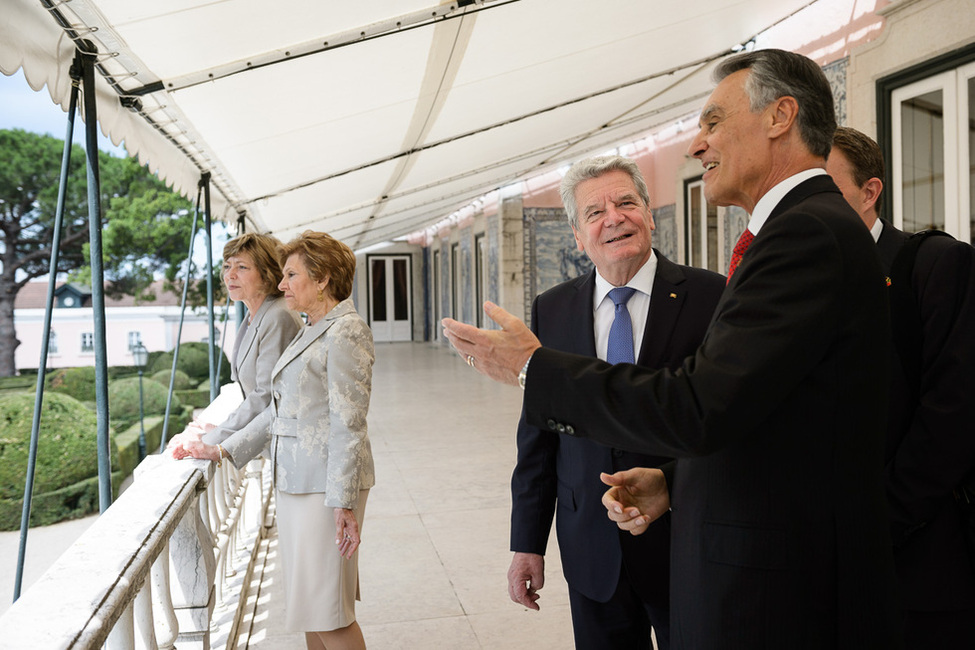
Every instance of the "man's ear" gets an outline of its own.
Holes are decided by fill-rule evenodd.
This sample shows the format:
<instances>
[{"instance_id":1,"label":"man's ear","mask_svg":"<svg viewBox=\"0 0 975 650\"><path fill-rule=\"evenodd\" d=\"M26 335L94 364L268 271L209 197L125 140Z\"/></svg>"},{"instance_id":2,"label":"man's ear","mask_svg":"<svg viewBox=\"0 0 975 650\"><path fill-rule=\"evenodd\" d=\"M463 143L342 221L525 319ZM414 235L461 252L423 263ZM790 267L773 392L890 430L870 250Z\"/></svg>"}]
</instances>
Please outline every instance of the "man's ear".
<instances>
[{"instance_id":1,"label":"man's ear","mask_svg":"<svg viewBox=\"0 0 975 650\"><path fill-rule=\"evenodd\" d=\"M577 246L577 250L581 252L585 252L585 248L578 232L574 226L570 226L572 230Z\"/></svg>"},{"instance_id":2,"label":"man's ear","mask_svg":"<svg viewBox=\"0 0 975 650\"><path fill-rule=\"evenodd\" d=\"M795 98L790 96L783 96L772 102L766 109L770 118L769 131L770 137L775 138L787 133L795 123L797 119L799 107Z\"/></svg>"},{"instance_id":3,"label":"man's ear","mask_svg":"<svg viewBox=\"0 0 975 650\"><path fill-rule=\"evenodd\" d=\"M883 183L879 178L873 177L866 181L860 189L861 190L862 202L865 209L873 210L880 196L883 189Z\"/></svg>"}]
</instances>

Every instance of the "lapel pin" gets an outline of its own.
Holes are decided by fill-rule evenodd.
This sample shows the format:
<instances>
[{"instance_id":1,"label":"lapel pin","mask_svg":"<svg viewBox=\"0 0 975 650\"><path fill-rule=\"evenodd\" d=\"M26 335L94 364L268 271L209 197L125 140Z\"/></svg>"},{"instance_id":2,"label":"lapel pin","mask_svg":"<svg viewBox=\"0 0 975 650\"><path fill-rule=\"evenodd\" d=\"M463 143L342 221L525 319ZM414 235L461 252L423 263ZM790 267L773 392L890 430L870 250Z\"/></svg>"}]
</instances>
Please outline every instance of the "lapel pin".
<instances>
[{"instance_id":1,"label":"lapel pin","mask_svg":"<svg viewBox=\"0 0 975 650\"><path fill-rule=\"evenodd\" d=\"M677 296L677 294L675 293L670 293L669 296L671 299L675 299Z\"/></svg>"}]
</instances>

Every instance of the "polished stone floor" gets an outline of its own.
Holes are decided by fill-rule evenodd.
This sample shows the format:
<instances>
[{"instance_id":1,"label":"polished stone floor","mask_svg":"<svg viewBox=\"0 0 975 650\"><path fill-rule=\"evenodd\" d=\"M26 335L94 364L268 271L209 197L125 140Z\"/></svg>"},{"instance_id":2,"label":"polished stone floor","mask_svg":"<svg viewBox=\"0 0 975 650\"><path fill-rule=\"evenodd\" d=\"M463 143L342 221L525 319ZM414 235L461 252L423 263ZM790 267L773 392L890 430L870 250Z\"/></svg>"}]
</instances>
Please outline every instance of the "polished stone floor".
<instances>
[{"instance_id":1,"label":"polished stone floor","mask_svg":"<svg viewBox=\"0 0 975 650\"><path fill-rule=\"evenodd\" d=\"M494 384L467 367L459 357L438 344L428 343L377 344L369 428L376 463L377 485L371 490L366 512L360 556L361 601L357 607L357 617L370 650L515 648L564 649L573 647L567 595L553 534L547 557L546 581L538 613L511 602L507 596L508 536L510 510L509 482L516 455L514 431L521 409L521 392L516 388ZM303 647L303 637L284 633L279 564L273 530L264 553L265 571L261 580L253 580L253 615L238 647L267 650Z\"/></svg>"}]
</instances>

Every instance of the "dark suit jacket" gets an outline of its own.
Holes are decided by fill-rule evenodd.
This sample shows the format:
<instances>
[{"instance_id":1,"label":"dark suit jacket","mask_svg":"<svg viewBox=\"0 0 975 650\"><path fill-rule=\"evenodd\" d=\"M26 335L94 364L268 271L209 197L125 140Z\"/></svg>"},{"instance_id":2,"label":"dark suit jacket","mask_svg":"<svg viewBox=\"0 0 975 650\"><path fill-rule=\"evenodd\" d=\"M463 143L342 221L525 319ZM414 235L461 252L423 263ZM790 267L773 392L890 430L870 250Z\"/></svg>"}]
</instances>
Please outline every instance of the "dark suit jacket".
<instances>
[{"instance_id":1,"label":"dark suit jacket","mask_svg":"<svg viewBox=\"0 0 975 650\"><path fill-rule=\"evenodd\" d=\"M909 610L942 611L975 607L975 574L964 542L961 519L951 492L975 465L975 275L975 251L970 245L947 237L928 238L919 249L912 276L912 288L919 305L922 327L920 395L914 395L897 356L893 357L886 473L895 558L902 604ZM908 235L885 223L877 245L883 264L888 271Z\"/></svg>"},{"instance_id":2,"label":"dark suit jacket","mask_svg":"<svg viewBox=\"0 0 975 650\"><path fill-rule=\"evenodd\" d=\"M672 567L671 600L671 642L673 649L885 649L902 647L894 600L893 562L882 476L889 353L886 289L875 243L828 176L818 176L801 183L784 197L754 240L722 296L701 348L676 371L653 371L626 364L613 365L540 347L530 360L525 399L528 422L637 451L679 458L672 496Z\"/></svg>"},{"instance_id":3,"label":"dark suit jacket","mask_svg":"<svg viewBox=\"0 0 975 650\"><path fill-rule=\"evenodd\" d=\"M581 438L562 438L556 433L528 425L523 414L518 429L518 461L512 476L511 551L544 554L554 513L558 503L557 531L564 575L571 587L593 600L605 602L614 594L624 559L633 584L644 600L662 608L668 604L670 531L669 515L655 522L643 536L622 535L616 525L608 519L600 498L607 488L599 479L599 472L613 472L639 466L656 467L670 458L622 451ZM676 265L657 252L657 267L651 291L650 311L637 363L652 368L675 368L699 346L725 284L724 276L709 271ZM539 295L533 303L531 325L541 342L550 348L596 357L593 314L595 270L586 275L567 281Z\"/></svg>"}]
</instances>

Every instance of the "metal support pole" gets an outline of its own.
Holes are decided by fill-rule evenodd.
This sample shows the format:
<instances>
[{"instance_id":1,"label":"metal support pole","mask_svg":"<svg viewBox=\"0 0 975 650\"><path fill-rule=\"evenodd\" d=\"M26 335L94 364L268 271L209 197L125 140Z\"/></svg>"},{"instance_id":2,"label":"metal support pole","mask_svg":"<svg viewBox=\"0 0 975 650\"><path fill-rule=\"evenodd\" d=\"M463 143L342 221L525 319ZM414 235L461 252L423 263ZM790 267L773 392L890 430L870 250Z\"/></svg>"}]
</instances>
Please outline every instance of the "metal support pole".
<instances>
[{"instance_id":1,"label":"metal support pole","mask_svg":"<svg viewBox=\"0 0 975 650\"><path fill-rule=\"evenodd\" d=\"M143 376L144 372L141 366L138 372L139 384L139 406L140 428L140 433L138 441L139 457L140 464L145 459L147 452L147 447L144 423L144 408L143 385Z\"/></svg>"},{"instance_id":2,"label":"metal support pole","mask_svg":"<svg viewBox=\"0 0 975 650\"><path fill-rule=\"evenodd\" d=\"M80 45L88 51L81 53L82 69L82 86L86 139L87 178L90 239L89 243L94 327L95 379L97 425L97 439L100 512L104 512L112 503L111 468L107 364L107 342L105 316L104 279L102 248L102 214L100 202L100 183L98 153L96 93L94 72L96 47L91 43L84 40Z\"/></svg>"},{"instance_id":3,"label":"metal support pole","mask_svg":"<svg viewBox=\"0 0 975 650\"><path fill-rule=\"evenodd\" d=\"M192 225L187 258L187 273L182 293L180 316L175 346L174 346L169 387L159 450L159 454L164 452L168 438L168 427L174 389L175 375L179 353L179 348L185 315L188 288L191 278L192 259L200 209L201 192L199 190Z\"/></svg>"},{"instance_id":4,"label":"metal support pole","mask_svg":"<svg viewBox=\"0 0 975 650\"><path fill-rule=\"evenodd\" d=\"M49 344L61 235L65 205L75 118L79 91L80 69L80 55L76 54L75 60L71 68L72 85L67 116L67 125L60 174L58 199L54 222L44 325L35 392L35 398L21 521L19 547L14 587L13 602L19 598L21 592L30 515L42 409L45 377L49 350Z\"/></svg>"},{"instance_id":5,"label":"metal support pole","mask_svg":"<svg viewBox=\"0 0 975 650\"><path fill-rule=\"evenodd\" d=\"M220 350L223 351L225 348L226 337L230 319L229 309L231 301L228 291L227 299L224 308L223 329L221 336ZM216 375L218 382L221 375L222 365L224 354L219 354L217 358Z\"/></svg>"},{"instance_id":6,"label":"metal support pole","mask_svg":"<svg viewBox=\"0 0 975 650\"><path fill-rule=\"evenodd\" d=\"M211 402L216 399L218 392L216 369L216 347L214 323L214 291L212 277L213 264L212 245L212 232L210 192L210 172L204 172L201 177L200 183L203 189L204 197L204 220L207 246L206 251L207 266L206 271L208 320L209 332L208 340L210 391L210 398Z\"/></svg>"}]
</instances>

